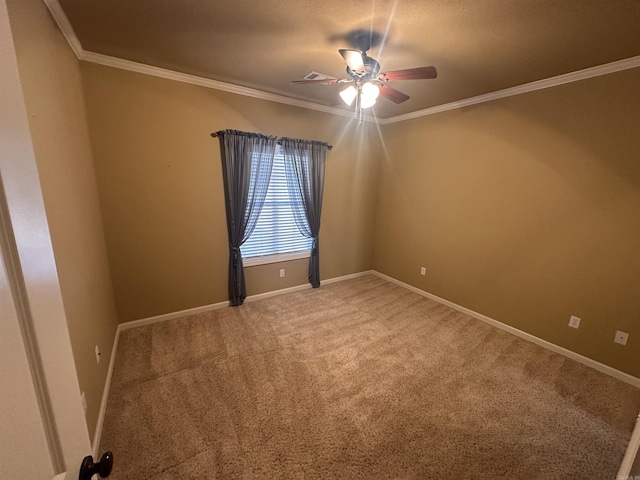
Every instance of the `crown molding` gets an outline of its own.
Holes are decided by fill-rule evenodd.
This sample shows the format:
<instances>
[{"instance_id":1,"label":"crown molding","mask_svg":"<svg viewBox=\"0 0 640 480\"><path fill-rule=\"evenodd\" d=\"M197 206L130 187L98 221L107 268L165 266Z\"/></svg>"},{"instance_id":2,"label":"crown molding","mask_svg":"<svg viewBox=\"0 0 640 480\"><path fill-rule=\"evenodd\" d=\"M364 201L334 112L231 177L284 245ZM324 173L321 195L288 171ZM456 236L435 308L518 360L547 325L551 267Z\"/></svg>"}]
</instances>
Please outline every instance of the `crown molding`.
<instances>
[{"instance_id":1,"label":"crown molding","mask_svg":"<svg viewBox=\"0 0 640 480\"><path fill-rule=\"evenodd\" d=\"M353 112L312 102L292 98L256 89L245 87L170 70L84 50L75 32L62 8L57 0L43 0L68 43L76 56L80 60L144 74L223 91L236 94L275 102L322 112L345 117L353 117ZM372 121L376 120L368 117Z\"/></svg>"},{"instance_id":2,"label":"crown molding","mask_svg":"<svg viewBox=\"0 0 640 480\"><path fill-rule=\"evenodd\" d=\"M204 87L227 92L250 97L323 112L346 117L352 117L353 113L349 111L303 100L296 99L264 91L232 84L162 68L84 50L79 57L80 60L139 73Z\"/></svg>"},{"instance_id":3,"label":"crown molding","mask_svg":"<svg viewBox=\"0 0 640 480\"><path fill-rule=\"evenodd\" d=\"M481 103L489 102L494 100L557 86L638 67L640 66L640 56L633 57L573 72L556 76L485 94L413 112L384 119L379 119L379 124L390 124L430 115Z\"/></svg>"},{"instance_id":4,"label":"crown molding","mask_svg":"<svg viewBox=\"0 0 640 480\"><path fill-rule=\"evenodd\" d=\"M44 4L46 5L58 26L77 58L79 59L84 51L80 42L75 32L62 8L57 0L43 0Z\"/></svg>"},{"instance_id":5,"label":"crown molding","mask_svg":"<svg viewBox=\"0 0 640 480\"><path fill-rule=\"evenodd\" d=\"M174 71L84 50L58 0L43 0L76 56L80 60L144 74L205 87L245 96L289 105L345 117L353 117L353 112L308 101L295 99L281 95ZM439 113L534 91L553 87L586 79L634 68L640 67L640 55L633 57L548 78L509 88L456 101L405 114L387 118L379 118L367 115L367 121L379 124L390 124Z\"/></svg>"}]
</instances>

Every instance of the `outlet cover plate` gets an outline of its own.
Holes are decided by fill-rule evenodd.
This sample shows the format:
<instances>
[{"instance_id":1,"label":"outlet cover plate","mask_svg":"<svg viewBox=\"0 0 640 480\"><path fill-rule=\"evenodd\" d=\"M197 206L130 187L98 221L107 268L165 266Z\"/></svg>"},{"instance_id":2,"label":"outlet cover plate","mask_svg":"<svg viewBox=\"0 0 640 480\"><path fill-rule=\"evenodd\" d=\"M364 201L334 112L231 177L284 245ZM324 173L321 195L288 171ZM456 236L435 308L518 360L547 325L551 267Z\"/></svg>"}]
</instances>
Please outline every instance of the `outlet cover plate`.
<instances>
[{"instance_id":1,"label":"outlet cover plate","mask_svg":"<svg viewBox=\"0 0 640 480\"><path fill-rule=\"evenodd\" d=\"M101 353L100 352L99 347L97 344L95 347L95 351L96 361L98 365L100 362L100 357Z\"/></svg>"},{"instance_id":2,"label":"outlet cover plate","mask_svg":"<svg viewBox=\"0 0 640 480\"><path fill-rule=\"evenodd\" d=\"M626 345L628 340L629 334L625 332L620 331L616 331L614 342L622 345Z\"/></svg>"},{"instance_id":3,"label":"outlet cover plate","mask_svg":"<svg viewBox=\"0 0 640 480\"><path fill-rule=\"evenodd\" d=\"M426 275L426 269L425 267L421 267L420 272L421 275L424 276Z\"/></svg>"},{"instance_id":4,"label":"outlet cover plate","mask_svg":"<svg viewBox=\"0 0 640 480\"><path fill-rule=\"evenodd\" d=\"M281 277L285 277L285 270L284 268L279 270L281 271L279 272L280 276Z\"/></svg>"},{"instance_id":5,"label":"outlet cover plate","mask_svg":"<svg viewBox=\"0 0 640 480\"><path fill-rule=\"evenodd\" d=\"M569 325L570 327L575 328L579 328L581 320L581 318L576 316L571 316L570 318Z\"/></svg>"}]
</instances>

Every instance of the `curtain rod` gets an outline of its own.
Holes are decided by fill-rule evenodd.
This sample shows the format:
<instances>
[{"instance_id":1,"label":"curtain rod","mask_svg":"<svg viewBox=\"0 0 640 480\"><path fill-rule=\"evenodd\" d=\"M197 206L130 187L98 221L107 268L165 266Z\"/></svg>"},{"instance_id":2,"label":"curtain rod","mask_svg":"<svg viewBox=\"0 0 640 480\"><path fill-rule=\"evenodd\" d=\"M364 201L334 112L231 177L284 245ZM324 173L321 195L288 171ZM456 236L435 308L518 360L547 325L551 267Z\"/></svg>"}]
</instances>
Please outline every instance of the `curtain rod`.
<instances>
[{"instance_id":1,"label":"curtain rod","mask_svg":"<svg viewBox=\"0 0 640 480\"><path fill-rule=\"evenodd\" d=\"M291 139L294 140L298 140L315 143L318 143L326 146L328 150L330 150L334 147L333 146L325 142L315 140L297 139ZM282 145L282 141L281 140L277 140L276 142L278 145Z\"/></svg>"},{"instance_id":2,"label":"curtain rod","mask_svg":"<svg viewBox=\"0 0 640 480\"><path fill-rule=\"evenodd\" d=\"M267 138L279 138L274 136L269 136L257 133L240 131L238 130L224 130L220 131L211 133L211 137L215 138L221 136L221 134L229 132L251 136L259 136ZM282 145L282 140L284 139L297 140L307 142L318 143L326 146L328 150L332 150L333 146L325 142L320 141L316 140L298 139L291 138L287 137L281 137L275 141L278 145Z\"/></svg>"}]
</instances>

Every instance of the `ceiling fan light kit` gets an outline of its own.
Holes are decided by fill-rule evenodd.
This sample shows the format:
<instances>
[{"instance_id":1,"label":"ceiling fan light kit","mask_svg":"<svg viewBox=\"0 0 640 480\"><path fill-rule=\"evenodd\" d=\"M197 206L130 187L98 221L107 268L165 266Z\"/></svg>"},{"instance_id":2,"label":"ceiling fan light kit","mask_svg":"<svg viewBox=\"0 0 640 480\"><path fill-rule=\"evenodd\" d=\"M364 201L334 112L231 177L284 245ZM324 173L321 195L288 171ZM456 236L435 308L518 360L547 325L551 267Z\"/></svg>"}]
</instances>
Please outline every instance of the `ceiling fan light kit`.
<instances>
[{"instance_id":1,"label":"ceiling fan light kit","mask_svg":"<svg viewBox=\"0 0 640 480\"><path fill-rule=\"evenodd\" d=\"M351 85L346 88L340 91L339 94L342 99L346 104L346 105L351 106L351 105L358 94L358 92L356 88L352 85Z\"/></svg>"},{"instance_id":2,"label":"ceiling fan light kit","mask_svg":"<svg viewBox=\"0 0 640 480\"><path fill-rule=\"evenodd\" d=\"M324 84L339 84L352 83L347 87L339 92L340 97L349 107L355 102L355 118L359 119L359 124L363 124L363 110L372 107L376 102L379 94L391 101L398 104L408 100L409 96L389 86L387 82L405 80L432 79L437 77L436 67L431 66L406 69L380 73L380 62L366 54L368 47L364 46L361 51L352 49L339 49L340 54L347 64L346 72L350 78L344 79L327 78L323 79L309 79L293 81L294 84L307 84L311 83Z\"/></svg>"},{"instance_id":3,"label":"ceiling fan light kit","mask_svg":"<svg viewBox=\"0 0 640 480\"><path fill-rule=\"evenodd\" d=\"M369 108L375 104L380 92L380 88L372 83L368 82L362 85L360 93L361 95L361 108Z\"/></svg>"}]
</instances>

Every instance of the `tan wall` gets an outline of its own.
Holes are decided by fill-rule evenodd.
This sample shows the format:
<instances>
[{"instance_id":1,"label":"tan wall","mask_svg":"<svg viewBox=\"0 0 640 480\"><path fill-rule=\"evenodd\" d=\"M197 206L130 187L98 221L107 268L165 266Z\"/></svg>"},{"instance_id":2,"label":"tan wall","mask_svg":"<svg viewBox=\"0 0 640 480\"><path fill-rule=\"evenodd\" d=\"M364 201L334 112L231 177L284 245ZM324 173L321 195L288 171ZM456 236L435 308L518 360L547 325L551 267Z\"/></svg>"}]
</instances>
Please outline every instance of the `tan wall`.
<instances>
[{"instance_id":1,"label":"tan wall","mask_svg":"<svg viewBox=\"0 0 640 480\"><path fill-rule=\"evenodd\" d=\"M219 141L209 135L215 131L230 128L276 135L322 140L335 145L327 160L324 202L320 237L321 253L321 277L325 279L370 269L372 265L374 215L378 145L376 129L357 128L350 119L92 64L82 64L82 73L117 306L120 321L128 321L227 300L228 250ZM307 263L303 260L246 268L248 295L307 283ZM287 268L287 276L281 279L278 274L280 268Z\"/></svg>"},{"instance_id":2,"label":"tan wall","mask_svg":"<svg viewBox=\"0 0 640 480\"><path fill-rule=\"evenodd\" d=\"M387 154L382 160L379 181L374 268L400 280L640 378L640 256L637 249L640 245L640 110L637 103L640 68L382 127ZM630 333L628 346L613 344L615 329ZM578 331L567 326L571 314L583 318ZM427 276L419 276L420 266L427 267Z\"/></svg>"},{"instance_id":3,"label":"tan wall","mask_svg":"<svg viewBox=\"0 0 640 480\"><path fill-rule=\"evenodd\" d=\"M78 61L54 23L41 0L9 0L8 5L16 49L20 75L56 262L62 295L80 388L85 392L88 406L86 418L90 434L93 438L117 324L100 210L86 119ZM102 352L101 364L97 365L94 352L95 345L99 345Z\"/></svg>"}]
</instances>

